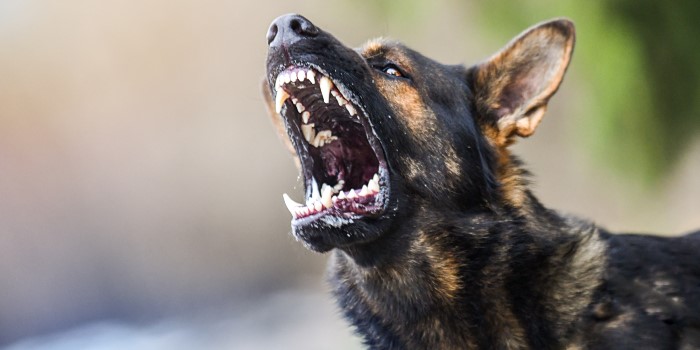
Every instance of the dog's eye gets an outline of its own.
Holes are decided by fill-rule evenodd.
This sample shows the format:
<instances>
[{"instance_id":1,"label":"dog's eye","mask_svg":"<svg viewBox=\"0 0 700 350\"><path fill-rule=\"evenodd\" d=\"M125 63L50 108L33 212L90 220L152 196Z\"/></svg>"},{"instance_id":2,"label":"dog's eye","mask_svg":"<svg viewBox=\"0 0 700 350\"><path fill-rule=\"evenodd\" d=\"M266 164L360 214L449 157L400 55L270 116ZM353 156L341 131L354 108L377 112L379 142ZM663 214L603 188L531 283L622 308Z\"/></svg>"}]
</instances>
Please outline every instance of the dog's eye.
<instances>
[{"instance_id":1,"label":"dog's eye","mask_svg":"<svg viewBox=\"0 0 700 350\"><path fill-rule=\"evenodd\" d=\"M396 66L392 64L389 64L381 68L382 72L383 72L388 75L391 75L397 77L403 77L403 75L400 70Z\"/></svg>"}]
</instances>

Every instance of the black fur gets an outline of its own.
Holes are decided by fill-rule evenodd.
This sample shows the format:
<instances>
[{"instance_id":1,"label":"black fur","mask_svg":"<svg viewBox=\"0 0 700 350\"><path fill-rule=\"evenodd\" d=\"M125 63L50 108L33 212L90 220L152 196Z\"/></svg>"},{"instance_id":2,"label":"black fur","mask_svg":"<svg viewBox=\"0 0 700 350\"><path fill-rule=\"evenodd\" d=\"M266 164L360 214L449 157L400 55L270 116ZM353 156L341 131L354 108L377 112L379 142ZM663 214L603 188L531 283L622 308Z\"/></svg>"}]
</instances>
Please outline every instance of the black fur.
<instances>
[{"instance_id":1,"label":"black fur","mask_svg":"<svg viewBox=\"0 0 700 350\"><path fill-rule=\"evenodd\" d=\"M360 218L338 228L321 223L293 227L295 236L314 251L333 251L329 276L338 304L371 349L695 349L700 347L700 232L675 239L636 235L614 235L587 222L563 216L542 206L527 188L527 174L497 139L494 118L487 109L488 101L482 99L481 65L469 68L439 64L395 42L374 42L357 51L347 48L329 34L313 26L318 33L310 37L291 36L287 43L271 46L267 63L269 87L273 92L276 74L291 65L318 67L351 89L355 104L362 107L382 145L390 174L391 195L382 216ZM574 31L568 21L556 21L537 27L555 31ZM402 70L403 77L388 77L380 70L390 62ZM308 26L313 25L301 16L278 18L273 24L288 25L291 19ZM406 94L390 93L397 87Z\"/></svg>"}]
</instances>

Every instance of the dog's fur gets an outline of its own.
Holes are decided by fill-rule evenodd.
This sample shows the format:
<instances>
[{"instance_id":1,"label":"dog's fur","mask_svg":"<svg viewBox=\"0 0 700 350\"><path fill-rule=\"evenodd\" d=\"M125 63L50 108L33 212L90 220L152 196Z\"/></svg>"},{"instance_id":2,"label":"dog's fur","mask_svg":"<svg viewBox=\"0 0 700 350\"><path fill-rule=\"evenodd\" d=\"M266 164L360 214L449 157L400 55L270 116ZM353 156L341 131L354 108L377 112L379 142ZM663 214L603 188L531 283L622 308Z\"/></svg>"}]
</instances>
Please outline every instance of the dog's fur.
<instances>
[{"instance_id":1,"label":"dog's fur","mask_svg":"<svg viewBox=\"0 0 700 350\"><path fill-rule=\"evenodd\" d=\"M398 43L386 40L372 40L356 51L347 48L325 31L308 38L297 38L284 48L292 62L313 61L352 87L384 147L391 177L391 198L382 217L358 219L355 224L340 229L353 239L340 241L333 228L294 228L294 233L307 247L319 251L333 250L329 276L337 302L370 349L700 349L700 232L675 238L609 233L591 223L563 216L541 205L528 188L528 174L507 148L517 136L530 136L542 119L548 100L559 87L574 47L574 27L570 21L561 19L540 24L524 32L493 57L472 67L442 65ZM279 51L270 49L265 95L272 106L270 89L280 68ZM402 77L387 76L378 68L389 62L402 70ZM272 116L286 140L284 121L271 106Z\"/></svg>"}]
</instances>

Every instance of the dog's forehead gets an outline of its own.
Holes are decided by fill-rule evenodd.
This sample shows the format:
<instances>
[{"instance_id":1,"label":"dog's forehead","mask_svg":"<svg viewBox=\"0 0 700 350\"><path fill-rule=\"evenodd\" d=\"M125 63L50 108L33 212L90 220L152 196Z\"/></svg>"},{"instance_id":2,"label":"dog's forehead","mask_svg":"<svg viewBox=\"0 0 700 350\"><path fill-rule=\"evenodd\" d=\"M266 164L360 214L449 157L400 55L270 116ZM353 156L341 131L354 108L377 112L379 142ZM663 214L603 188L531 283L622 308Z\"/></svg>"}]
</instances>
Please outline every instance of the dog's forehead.
<instances>
[{"instance_id":1,"label":"dog's forehead","mask_svg":"<svg viewBox=\"0 0 700 350\"><path fill-rule=\"evenodd\" d=\"M454 66L446 66L412 49L399 41L383 38L376 38L368 41L356 51L368 62L389 62L398 65L404 72L416 78L420 76L433 76L438 75L445 79L452 75L459 75L459 72L453 68L463 69L464 67L460 65ZM452 85L456 82L451 81Z\"/></svg>"},{"instance_id":2,"label":"dog's forehead","mask_svg":"<svg viewBox=\"0 0 700 350\"><path fill-rule=\"evenodd\" d=\"M384 57L391 56L391 58L396 59L406 58L407 51L407 47L401 43L397 41L384 38L376 38L368 41L358 49L358 52L366 59L377 57Z\"/></svg>"}]
</instances>

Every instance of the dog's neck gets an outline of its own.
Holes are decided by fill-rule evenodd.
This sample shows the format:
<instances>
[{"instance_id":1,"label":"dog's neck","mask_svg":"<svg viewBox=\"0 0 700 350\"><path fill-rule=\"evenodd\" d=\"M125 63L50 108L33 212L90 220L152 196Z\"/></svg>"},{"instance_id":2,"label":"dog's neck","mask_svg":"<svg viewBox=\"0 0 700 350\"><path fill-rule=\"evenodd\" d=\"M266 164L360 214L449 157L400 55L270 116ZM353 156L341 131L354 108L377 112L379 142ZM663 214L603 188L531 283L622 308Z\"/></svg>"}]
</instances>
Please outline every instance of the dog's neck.
<instances>
[{"instance_id":1,"label":"dog's neck","mask_svg":"<svg viewBox=\"0 0 700 350\"><path fill-rule=\"evenodd\" d=\"M365 246L336 251L332 261L331 277L337 299L347 315L370 344L379 348L392 344L425 344L427 349L442 343L476 345L482 344L533 343L532 338L544 344L555 344L570 335L572 323L584 311L591 296L599 284L604 261L601 257L604 249L594 227L569 222L535 203L528 203L540 215L522 216L522 210L504 210L501 214L488 211L468 214L433 210L429 216L419 212L380 239ZM555 279L539 271L558 265L567 270ZM530 329L534 317L542 320L535 324L549 324L549 329ZM552 285L550 295L542 295L538 286L544 283ZM572 290L584 296L579 298L558 294L560 290ZM583 300L574 306L570 300ZM558 284L569 288L556 288Z\"/></svg>"}]
</instances>

